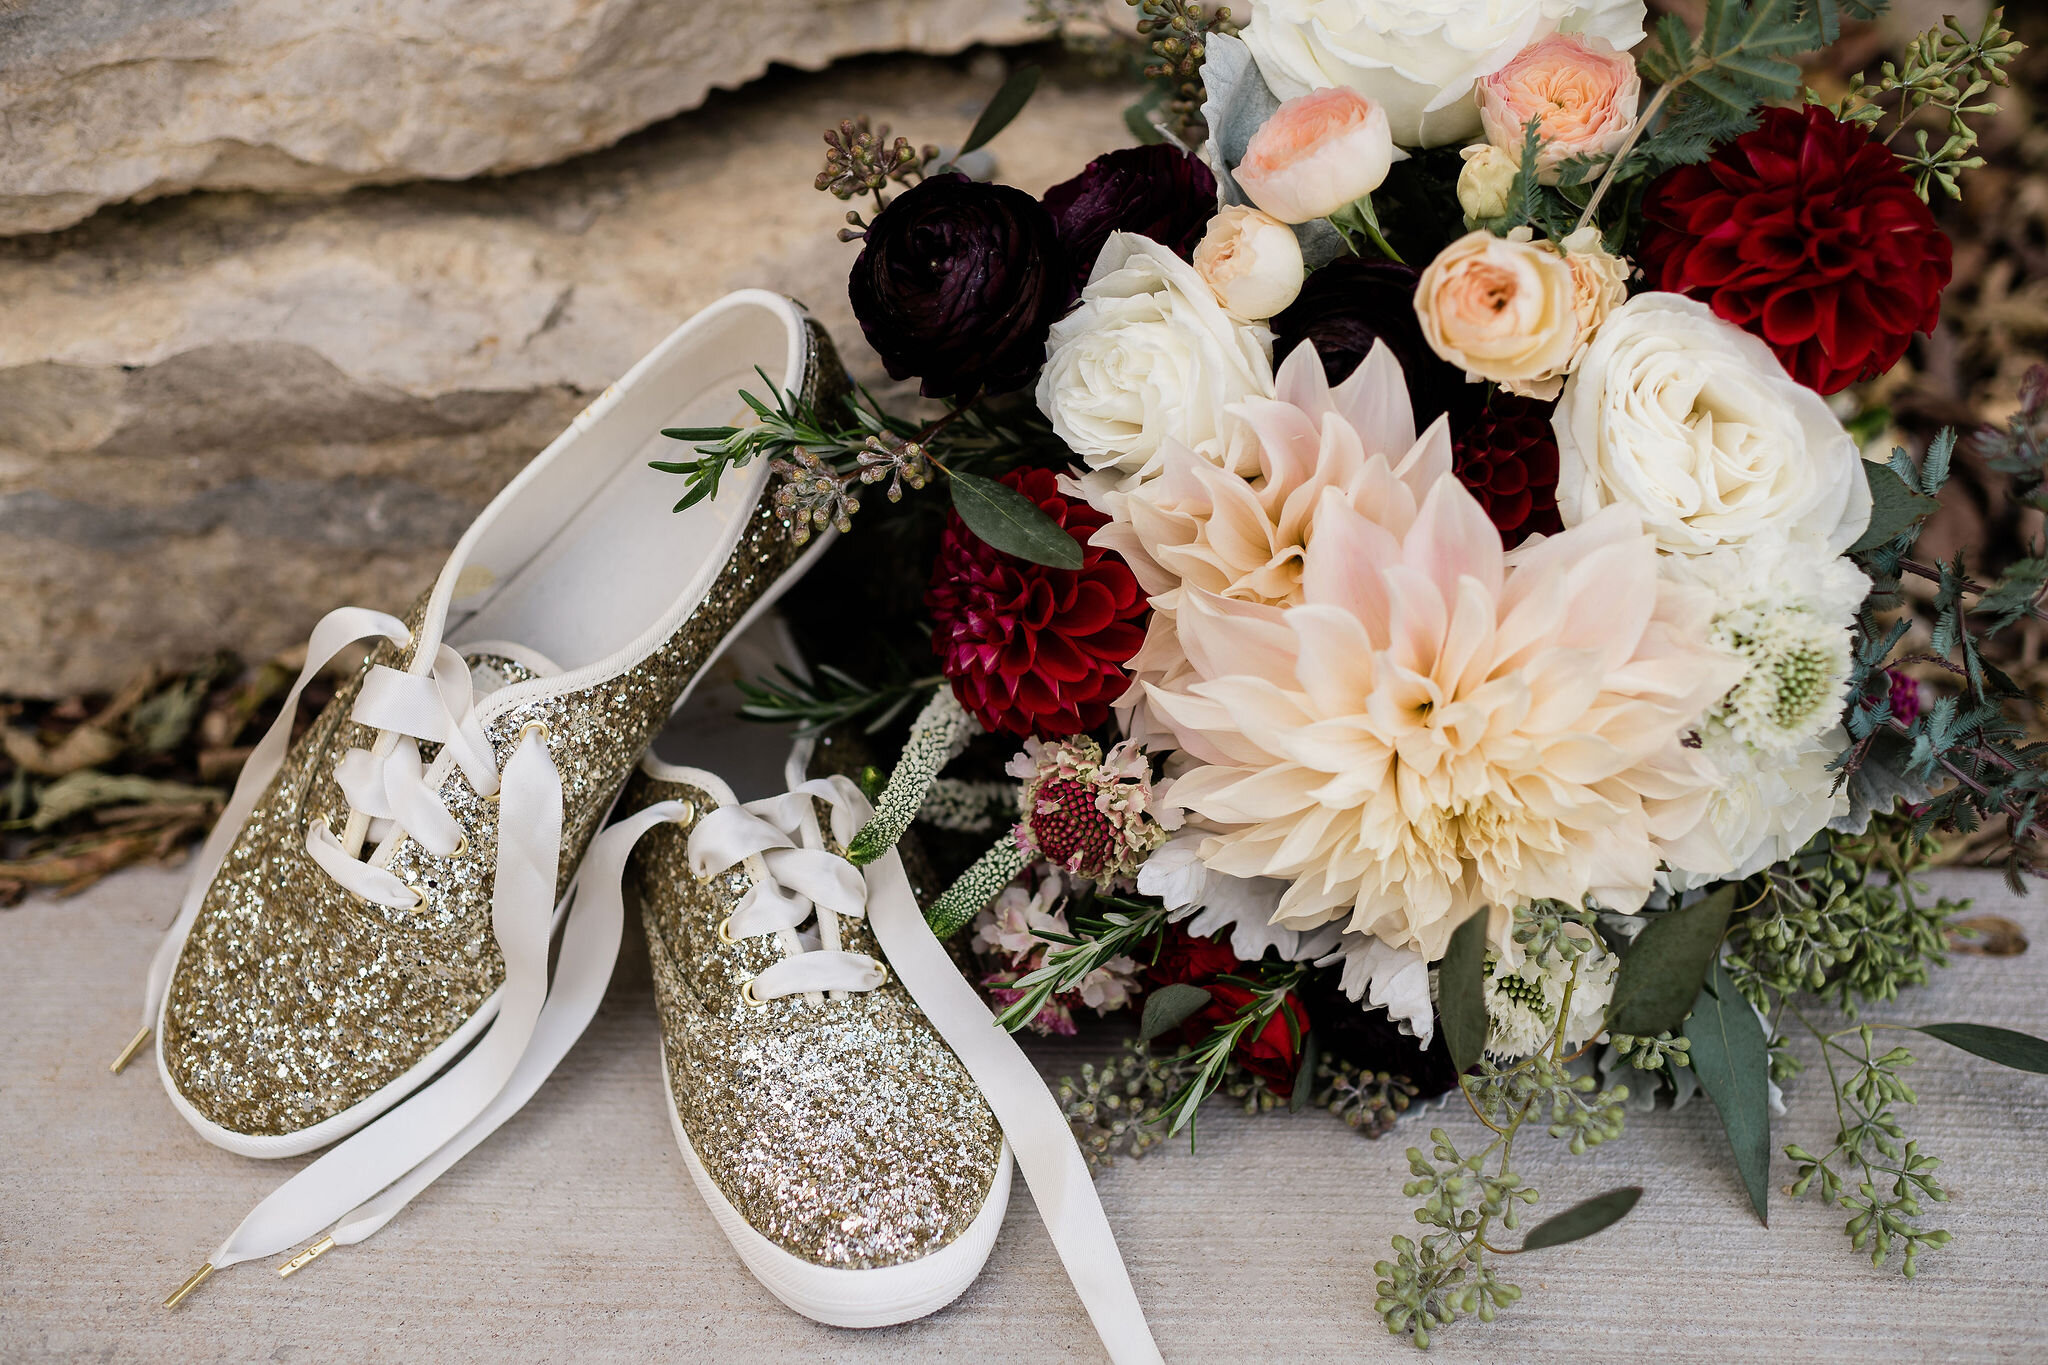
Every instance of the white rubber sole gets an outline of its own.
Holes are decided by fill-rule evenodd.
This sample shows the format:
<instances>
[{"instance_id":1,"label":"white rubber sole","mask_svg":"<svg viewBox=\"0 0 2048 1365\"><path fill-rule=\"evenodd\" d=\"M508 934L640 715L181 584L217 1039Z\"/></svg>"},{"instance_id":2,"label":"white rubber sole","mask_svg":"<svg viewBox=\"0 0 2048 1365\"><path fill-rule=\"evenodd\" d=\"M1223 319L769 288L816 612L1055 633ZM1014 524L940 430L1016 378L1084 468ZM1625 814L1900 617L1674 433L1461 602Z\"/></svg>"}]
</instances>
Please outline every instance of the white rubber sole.
<instances>
[{"instance_id":1,"label":"white rubber sole","mask_svg":"<svg viewBox=\"0 0 2048 1365\"><path fill-rule=\"evenodd\" d=\"M152 1041L160 1081L178 1114L209 1143L240 1155L260 1159L288 1158L314 1151L350 1136L417 1091L464 1052L481 1035L498 1013L501 991L494 991L462 1025L413 1067L351 1107L299 1132L279 1135L249 1135L221 1126L202 1115L173 1083L163 1052L164 1018L168 1008L169 992L160 1006ZM735 639L767 612L812 566L837 536L830 532L821 536L776 580L725 635L690 680L674 705L678 710ZM573 877L568 891L554 909L550 933L559 929L577 883ZM598 827L609 822L609 811Z\"/></svg>"},{"instance_id":2,"label":"white rubber sole","mask_svg":"<svg viewBox=\"0 0 2048 1365\"><path fill-rule=\"evenodd\" d=\"M670 1089L664 1043L662 1083L675 1139L692 1179L719 1226L751 1274L783 1304L810 1319L835 1327L866 1328L894 1325L931 1315L953 1301L977 1278L995 1242L1008 1208L1013 1166L1007 1139L1001 1148L998 1171L982 1208L963 1234L943 1248L918 1260L884 1267L854 1269L821 1266L795 1256L757 1232L724 1195L703 1166L685 1132Z\"/></svg>"}]
</instances>

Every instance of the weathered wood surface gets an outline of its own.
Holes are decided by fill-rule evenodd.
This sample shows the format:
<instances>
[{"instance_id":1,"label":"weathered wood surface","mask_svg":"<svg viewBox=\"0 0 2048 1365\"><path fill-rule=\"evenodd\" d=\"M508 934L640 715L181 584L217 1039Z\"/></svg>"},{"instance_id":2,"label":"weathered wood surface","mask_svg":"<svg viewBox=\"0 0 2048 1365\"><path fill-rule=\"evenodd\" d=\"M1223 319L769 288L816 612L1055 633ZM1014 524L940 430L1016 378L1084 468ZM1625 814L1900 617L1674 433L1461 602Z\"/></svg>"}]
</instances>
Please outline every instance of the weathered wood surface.
<instances>
[{"instance_id":1,"label":"weathered wood surface","mask_svg":"<svg viewBox=\"0 0 2048 1365\"><path fill-rule=\"evenodd\" d=\"M780 1308L733 1257L685 1176L665 1120L645 952L630 948L595 1026L532 1105L369 1244L338 1251L285 1283L258 1262L223 1273L175 1313L157 1306L251 1205L300 1163L253 1162L210 1147L175 1116L146 1065L114 1078L105 1065L131 1031L144 966L181 887L176 873L138 870L71 901L34 900L0 919L0 1360L1059 1360L1096 1358L1094 1339L1022 1188L984 1276L956 1305L921 1323L866 1334L823 1329ZM1434 1359L1612 1361L2048 1360L2048 1078L2022 1077L1918 1039L1918 1126L1955 1196L1938 1221L1956 1234L1910 1284L1851 1255L1834 1212L1779 1197L1769 1232L1749 1215L1710 1107L1633 1118L1627 1137L1582 1161L1535 1143L1526 1167L1554 1208L1621 1183L1646 1185L1644 1202L1620 1228L1517 1266L1528 1297L1491 1328L1472 1322L1442 1333ZM1372 1264L1408 1222L1403 1151L1437 1121L1468 1137L1477 1125L1462 1109L1412 1119L1390 1140L1368 1142L1322 1114L1251 1118L1212 1105L1197 1153L1165 1148L1104 1176L1101 1192L1166 1356L1178 1360L1408 1360L1371 1313ZM2037 946L2018 959L1967 958L1886 1018L1989 1021L2048 1035L2048 915L1983 875L1943 879L2021 923ZM1824 1085L1800 1080L1776 1139L1822 1144L1834 1122Z\"/></svg>"}]
</instances>

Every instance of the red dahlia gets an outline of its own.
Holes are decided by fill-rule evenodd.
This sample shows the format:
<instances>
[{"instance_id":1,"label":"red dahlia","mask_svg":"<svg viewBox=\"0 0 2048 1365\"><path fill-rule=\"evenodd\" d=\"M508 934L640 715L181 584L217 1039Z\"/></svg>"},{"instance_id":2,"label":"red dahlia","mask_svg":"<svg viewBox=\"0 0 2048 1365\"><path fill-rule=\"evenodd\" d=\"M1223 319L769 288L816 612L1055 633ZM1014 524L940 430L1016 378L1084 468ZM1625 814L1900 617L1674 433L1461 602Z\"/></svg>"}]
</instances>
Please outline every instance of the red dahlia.
<instances>
[{"instance_id":1,"label":"red dahlia","mask_svg":"<svg viewBox=\"0 0 2048 1365\"><path fill-rule=\"evenodd\" d=\"M968 531L955 514L949 518L925 601L934 621L933 647L959 701L986 729L1020 735L1065 736L1100 725L1128 681L1121 667L1142 643L1147 598L1120 557L1086 541L1108 519L1084 503L1064 498L1051 471L1029 469L1010 472L1002 481L1031 499L1084 546L1084 567L1073 572L1033 564L995 549Z\"/></svg>"},{"instance_id":2,"label":"red dahlia","mask_svg":"<svg viewBox=\"0 0 2048 1365\"><path fill-rule=\"evenodd\" d=\"M1644 204L1645 227L1640 250L1647 275L1658 288L1703 299L1717 315L1764 338L1793 377L1825 395L1882 373L1898 362L1913 332L1930 332L1939 320L1939 296L1951 277L1951 245L1889 150L1818 105L1765 111L1759 128L1722 147L1710 162L1675 169L1651 187Z\"/></svg>"},{"instance_id":3,"label":"red dahlia","mask_svg":"<svg viewBox=\"0 0 2048 1365\"><path fill-rule=\"evenodd\" d=\"M1496 394L1482 417L1454 441L1454 473L1480 502L1510 548L1535 533L1556 534L1563 530L1556 503L1559 452L1550 422L1551 404L1506 394Z\"/></svg>"}]
</instances>

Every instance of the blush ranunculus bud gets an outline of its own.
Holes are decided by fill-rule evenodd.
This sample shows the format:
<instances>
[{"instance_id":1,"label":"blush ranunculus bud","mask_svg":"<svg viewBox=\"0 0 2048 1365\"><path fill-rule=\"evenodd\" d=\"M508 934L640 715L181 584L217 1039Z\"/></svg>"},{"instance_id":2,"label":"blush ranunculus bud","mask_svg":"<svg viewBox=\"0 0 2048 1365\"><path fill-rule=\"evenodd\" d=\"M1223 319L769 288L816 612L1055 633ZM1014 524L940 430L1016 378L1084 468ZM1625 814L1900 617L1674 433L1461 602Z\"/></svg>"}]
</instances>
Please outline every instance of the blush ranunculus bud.
<instances>
[{"instance_id":1,"label":"blush ranunculus bud","mask_svg":"<svg viewBox=\"0 0 2048 1365\"><path fill-rule=\"evenodd\" d=\"M1352 89L1320 89L1283 103L1254 134L1234 175L1247 196L1262 210L1284 223L1301 223L1327 217L1372 192L1385 180L1393 160L1406 158L1394 146L1384 108Z\"/></svg>"},{"instance_id":2,"label":"blush ranunculus bud","mask_svg":"<svg viewBox=\"0 0 2048 1365\"><path fill-rule=\"evenodd\" d=\"M1300 293L1306 274L1300 243L1292 228L1257 208L1230 205L1217 212L1193 255L1193 264L1227 310L1250 321L1268 319L1290 305Z\"/></svg>"},{"instance_id":3,"label":"blush ranunculus bud","mask_svg":"<svg viewBox=\"0 0 2048 1365\"><path fill-rule=\"evenodd\" d=\"M1415 293L1415 306L1425 340L1437 354L1476 378L1489 380L1523 396L1552 400L1582 343L1577 303L1580 285L1566 257L1550 243L1529 241L1528 229L1505 239L1479 229L1451 243L1424 269Z\"/></svg>"},{"instance_id":4,"label":"blush ranunculus bud","mask_svg":"<svg viewBox=\"0 0 2048 1365\"><path fill-rule=\"evenodd\" d=\"M1509 195L1520 166L1516 156L1487 142L1464 147L1460 153L1464 163L1456 184L1456 194L1463 212L1473 220L1499 218L1507 212Z\"/></svg>"},{"instance_id":5,"label":"blush ranunculus bud","mask_svg":"<svg viewBox=\"0 0 2048 1365\"><path fill-rule=\"evenodd\" d=\"M1530 45L1499 70L1477 82L1476 95L1482 124L1490 144L1517 158L1525 141L1524 131L1531 118L1539 121L1538 177L1544 184L1557 184L1560 164L1574 157L1610 157L1626 139L1636 114L1642 84L1632 58L1598 37L1558 33Z\"/></svg>"}]
</instances>

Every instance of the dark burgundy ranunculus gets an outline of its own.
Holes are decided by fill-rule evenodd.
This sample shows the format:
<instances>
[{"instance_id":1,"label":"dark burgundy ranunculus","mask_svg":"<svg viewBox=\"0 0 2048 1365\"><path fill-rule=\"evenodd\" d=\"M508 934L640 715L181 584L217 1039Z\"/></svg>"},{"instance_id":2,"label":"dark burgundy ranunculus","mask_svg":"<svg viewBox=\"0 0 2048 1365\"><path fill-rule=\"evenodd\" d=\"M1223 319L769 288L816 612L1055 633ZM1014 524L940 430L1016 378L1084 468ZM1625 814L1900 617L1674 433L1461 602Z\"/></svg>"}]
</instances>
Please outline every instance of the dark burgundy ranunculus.
<instances>
[{"instance_id":1,"label":"dark burgundy ranunculus","mask_svg":"<svg viewBox=\"0 0 2048 1365\"><path fill-rule=\"evenodd\" d=\"M1558 534L1563 528L1556 504L1559 452L1549 417L1555 405L1499 392L1482 415L1454 439L1454 474L1476 497L1511 549L1534 533Z\"/></svg>"},{"instance_id":2,"label":"dark burgundy ranunculus","mask_svg":"<svg viewBox=\"0 0 2048 1365\"><path fill-rule=\"evenodd\" d=\"M1297 299L1272 319L1275 366L1300 343L1312 342L1332 385L1348 377L1370 352L1376 340L1384 340L1402 365L1419 432L1446 410L1452 413L1452 430L1461 429L1483 400L1483 385L1467 384L1461 371L1438 357L1425 342L1413 302L1418 271L1394 263L1345 257L1309 274Z\"/></svg>"},{"instance_id":3,"label":"dark burgundy ranunculus","mask_svg":"<svg viewBox=\"0 0 2048 1365\"><path fill-rule=\"evenodd\" d=\"M1114 552L1086 542L1108 519L1085 503L1060 494L1055 474L1045 469L1017 469L1001 480L1033 501L1084 546L1082 568L1072 572L1031 563L989 546L950 513L925 601L933 623L932 646L959 702L987 729L1015 735L1065 736L1098 726L1108 718L1110 704L1129 684L1122 666L1142 644L1148 603L1128 565Z\"/></svg>"},{"instance_id":4,"label":"dark burgundy ranunculus","mask_svg":"<svg viewBox=\"0 0 2048 1365\"><path fill-rule=\"evenodd\" d=\"M1860 127L1843 122L1820 105L1764 110L1759 127L1720 148L1709 162L1677 168L1653 183L1644 200L1640 258L1654 287L1703 300L1721 317L1763 338L1794 378L1825 395L1885 372L1899 360L1914 332L1930 332L1939 321L1940 295L1951 278L1952 248L1894 154Z\"/></svg>"},{"instance_id":5,"label":"dark burgundy ranunculus","mask_svg":"<svg viewBox=\"0 0 2048 1365\"><path fill-rule=\"evenodd\" d=\"M1188 260L1216 211L1216 183L1210 170L1197 158L1164 143L1116 150L1095 158L1079 175L1050 188L1040 200L1053 218L1067 256L1070 278L1065 303L1078 297L1108 236L1116 230L1137 233L1160 243Z\"/></svg>"},{"instance_id":6,"label":"dark burgundy ranunculus","mask_svg":"<svg viewBox=\"0 0 2048 1365\"><path fill-rule=\"evenodd\" d=\"M955 397L1012 390L1032 381L1043 361L1047 329L1065 306L1066 258L1050 214L1024 191L951 173L932 176L898 195L872 221L848 282L853 313L893 379L920 377L920 392L927 397Z\"/></svg>"}]
</instances>

